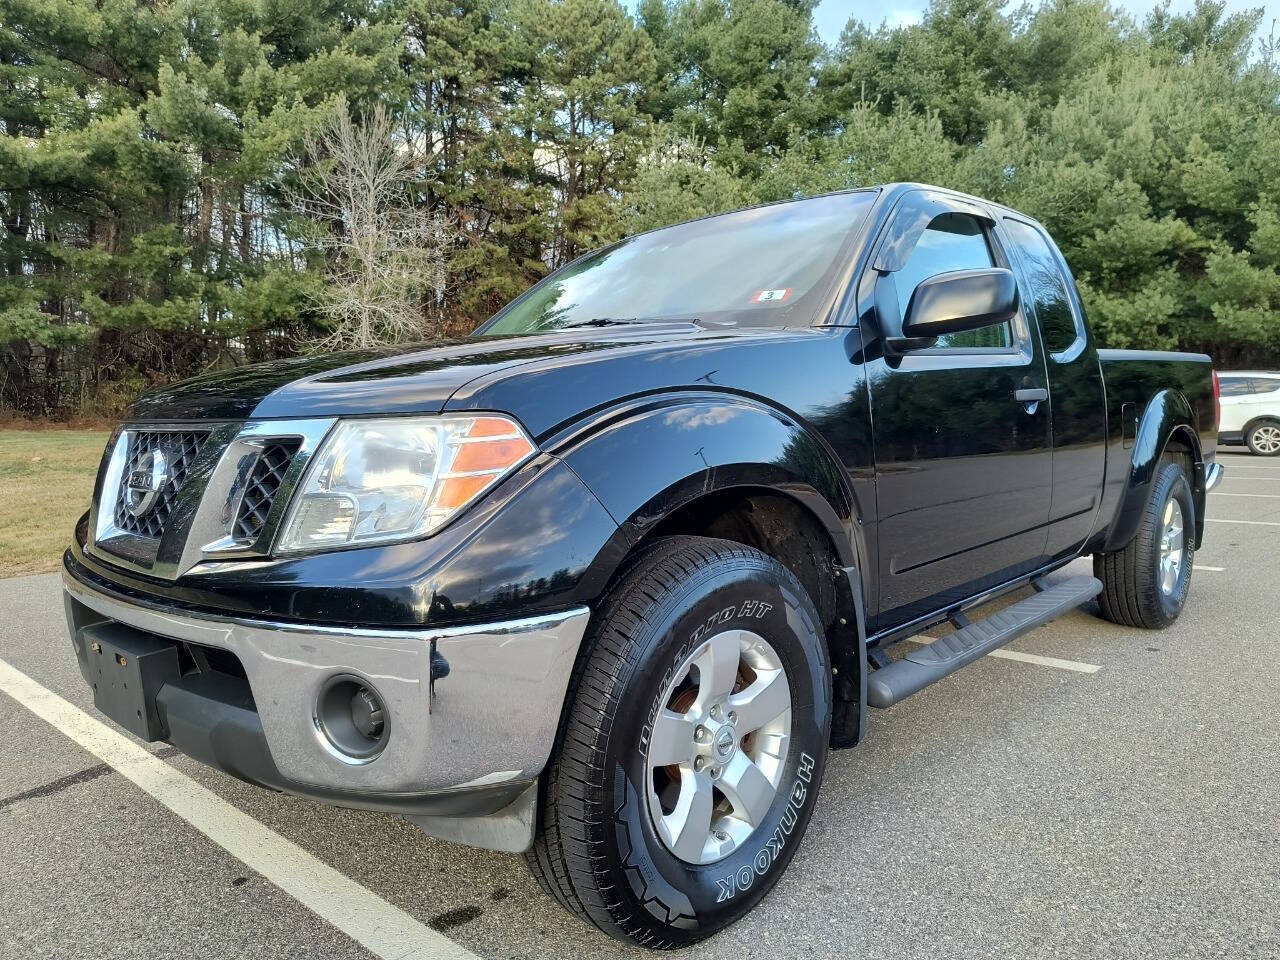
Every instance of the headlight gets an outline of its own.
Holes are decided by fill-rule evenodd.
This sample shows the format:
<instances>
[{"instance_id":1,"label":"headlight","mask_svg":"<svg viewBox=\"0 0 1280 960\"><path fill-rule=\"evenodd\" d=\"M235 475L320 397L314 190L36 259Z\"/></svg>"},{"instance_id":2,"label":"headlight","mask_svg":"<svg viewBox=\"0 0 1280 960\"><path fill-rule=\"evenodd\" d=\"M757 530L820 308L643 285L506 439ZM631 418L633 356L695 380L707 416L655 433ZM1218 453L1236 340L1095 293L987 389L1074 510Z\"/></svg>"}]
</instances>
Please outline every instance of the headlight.
<instances>
[{"instance_id":1,"label":"headlight","mask_svg":"<svg viewBox=\"0 0 1280 960\"><path fill-rule=\"evenodd\" d=\"M516 422L497 415L481 415L353 420L340 421L315 453L299 491L294 498L276 551L288 553L406 540L432 533L504 477L534 452L534 446Z\"/></svg>"}]
</instances>

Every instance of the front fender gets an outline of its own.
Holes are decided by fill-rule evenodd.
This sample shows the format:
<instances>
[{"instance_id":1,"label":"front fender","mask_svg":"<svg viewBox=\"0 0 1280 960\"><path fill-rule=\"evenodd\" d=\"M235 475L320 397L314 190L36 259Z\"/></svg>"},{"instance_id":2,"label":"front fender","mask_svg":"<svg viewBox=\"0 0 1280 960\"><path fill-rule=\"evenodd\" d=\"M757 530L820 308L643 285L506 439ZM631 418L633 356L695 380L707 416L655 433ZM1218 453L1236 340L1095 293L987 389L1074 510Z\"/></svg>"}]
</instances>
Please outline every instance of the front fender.
<instances>
[{"instance_id":1,"label":"front fender","mask_svg":"<svg viewBox=\"0 0 1280 960\"><path fill-rule=\"evenodd\" d=\"M865 518L841 461L817 433L783 411L737 395L708 393L650 398L626 409L612 411L551 450L563 458L619 525L616 539L594 565L598 580L608 575L604 567L616 570L626 553L664 520L681 510L717 509L709 496L724 491L767 492L789 496L824 529L837 565L828 633L835 683L832 746L852 746L864 736L866 703L865 590L866 553L859 518Z\"/></svg>"},{"instance_id":2,"label":"front fender","mask_svg":"<svg viewBox=\"0 0 1280 960\"><path fill-rule=\"evenodd\" d=\"M663 396L617 413L564 453L557 451L609 512L633 544L666 516L706 494L738 487L762 488L792 497L810 511L828 533L841 565L858 565L855 517L860 515L846 472L820 437L783 412L747 398L725 394Z\"/></svg>"},{"instance_id":3,"label":"front fender","mask_svg":"<svg viewBox=\"0 0 1280 960\"><path fill-rule=\"evenodd\" d=\"M1205 496L1204 466L1194 412L1186 397L1178 390L1164 389L1156 393L1147 405L1137 429L1124 492L1104 545L1106 553L1124 549L1136 534L1155 472L1171 438L1176 434L1187 442L1193 452L1193 474L1190 478L1196 515L1195 544L1199 546L1203 536Z\"/></svg>"}]
</instances>

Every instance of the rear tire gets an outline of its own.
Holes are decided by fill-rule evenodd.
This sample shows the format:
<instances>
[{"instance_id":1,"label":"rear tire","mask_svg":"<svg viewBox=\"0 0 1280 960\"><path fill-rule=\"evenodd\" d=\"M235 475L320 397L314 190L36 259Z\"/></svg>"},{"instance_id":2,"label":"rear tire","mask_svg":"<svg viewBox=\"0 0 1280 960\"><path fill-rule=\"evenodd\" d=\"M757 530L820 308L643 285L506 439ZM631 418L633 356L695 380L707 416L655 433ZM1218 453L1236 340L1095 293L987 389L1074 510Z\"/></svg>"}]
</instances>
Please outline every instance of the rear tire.
<instances>
[{"instance_id":1,"label":"rear tire","mask_svg":"<svg viewBox=\"0 0 1280 960\"><path fill-rule=\"evenodd\" d=\"M1280 421L1263 421L1250 426L1245 436L1245 442L1252 453L1261 456L1275 456L1280 455Z\"/></svg>"},{"instance_id":2,"label":"rear tire","mask_svg":"<svg viewBox=\"0 0 1280 960\"><path fill-rule=\"evenodd\" d=\"M743 916L771 889L792 857L808 824L824 769L831 719L832 692L825 640L812 601L789 570L762 552L729 541L683 536L659 540L630 564L596 610L570 690L554 753L542 780L537 835L526 860L543 888L566 908L614 937L653 948L678 948L697 943Z\"/></svg>"},{"instance_id":3,"label":"rear tire","mask_svg":"<svg viewBox=\"0 0 1280 960\"><path fill-rule=\"evenodd\" d=\"M1190 484L1182 464L1184 458L1167 455L1159 462L1136 535L1123 550L1094 555L1094 573L1105 585L1098 602L1104 618L1118 624L1160 630L1176 620L1185 604L1189 589L1194 560L1195 511Z\"/></svg>"}]
</instances>

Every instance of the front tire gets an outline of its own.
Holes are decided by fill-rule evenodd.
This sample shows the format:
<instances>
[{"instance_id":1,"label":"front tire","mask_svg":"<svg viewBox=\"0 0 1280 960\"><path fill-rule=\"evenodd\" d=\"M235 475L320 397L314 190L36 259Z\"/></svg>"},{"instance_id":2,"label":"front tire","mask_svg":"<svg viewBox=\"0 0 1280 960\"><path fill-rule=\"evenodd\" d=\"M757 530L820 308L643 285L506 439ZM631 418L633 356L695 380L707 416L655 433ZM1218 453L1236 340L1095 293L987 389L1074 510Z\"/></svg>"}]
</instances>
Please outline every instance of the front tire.
<instances>
[{"instance_id":1,"label":"front tire","mask_svg":"<svg viewBox=\"0 0 1280 960\"><path fill-rule=\"evenodd\" d=\"M1124 549L1094 556L1094 573L1105 585L1098 602L1104 619L1126 626L1159 629L1169 626L1178 618L1188 595L1194 559L1195 509L1189 482L1181 460L1166 456L1160 462L1145 505L1136 535Z\"/></svg>"},{"instance_id":2,"label":"front tire","mask_svg":"<svg viewBox=\"0 0 1280 960\"><path fill-rule=\"evenodd\" d=\"M743 916L771 889L793 856L810 818L825 765L832 703L830 671L821 623L808 595L787 568L757 550L723 540L674 536L658 542L635 559L597 609L575 676L553 756L543 777L537 837L527 859L544 889L570 910L615 937L657 949L695 944Z\"/></svg>"},{"instance_id":3,"label":"front tire","mask_svg":"<svg viewBox=\"0 0 1280 960\"><path fill-rule=\"evenodd\" d=\"M1264 421L1259 423L1252 425L1246 433L1245 440L1248 447L1253 454L1261 456L1275 456L1280 455L1280 422L1274 421Z\"/></svg>"}]
</instances>

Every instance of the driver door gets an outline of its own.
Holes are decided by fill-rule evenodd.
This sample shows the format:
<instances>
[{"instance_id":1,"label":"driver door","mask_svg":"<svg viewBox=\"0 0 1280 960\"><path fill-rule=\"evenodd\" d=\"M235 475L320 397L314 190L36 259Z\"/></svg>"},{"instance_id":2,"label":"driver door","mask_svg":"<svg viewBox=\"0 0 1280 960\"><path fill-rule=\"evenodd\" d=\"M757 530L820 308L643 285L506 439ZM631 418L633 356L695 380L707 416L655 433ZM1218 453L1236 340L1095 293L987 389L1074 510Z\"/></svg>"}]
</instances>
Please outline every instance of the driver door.
<instances>
[{"instance_id":1,"label":"driver door","mask_svg":"<svg viewBox=\"0 0 1280 960\"><path fill-rule=\"evenodd\" d=\"M938 338L934 343L896 353L888 338L898 329L918 283L945 272L986 267L1014 268L1002 245L994 219L983 206L944 194L921 190L903 196L859 287L874 284L874 325L863 325L864 351L872 417L878 518L879 596L871 630L891 629L1033 570L1045 562L1052 479L1051 414L1045 361L1040 341L1021 308L1011 321Z\"/></svg>"}]
</instances>

